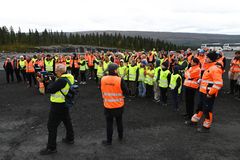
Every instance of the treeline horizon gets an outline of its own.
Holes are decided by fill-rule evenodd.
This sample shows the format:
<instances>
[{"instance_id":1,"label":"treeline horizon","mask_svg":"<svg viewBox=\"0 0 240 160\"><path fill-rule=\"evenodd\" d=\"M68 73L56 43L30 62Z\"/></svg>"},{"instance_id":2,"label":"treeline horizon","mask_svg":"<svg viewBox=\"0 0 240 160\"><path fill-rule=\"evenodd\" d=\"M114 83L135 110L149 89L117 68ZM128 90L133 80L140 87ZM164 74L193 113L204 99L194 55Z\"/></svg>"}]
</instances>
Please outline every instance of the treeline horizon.
<instances>
[{"instance_id":1,"label":"treeline horizon","mask_svg":"<svg viewBox=\"0 0 240 160\"><path fill-rule=\"evenodd\" d=\"M36 28L35 30L29 29L29 33L21 32L20 27L16 33L11 25L9 29L5 26L0 27L0 51L11 51L22 52L33 51L39 46L63 45L69 44L74 45L85 45L94 46L115 48L120 49L124 49L137 50L137 51L145 49L146 50L151 50L154 48L157 50L170 50L185 49L187 46L179 46L169 42L157 39L149 38L144 38L140 36L131 37L129 36L125 36L120 34L108 34L104 32L103 34L95 33L86 34L74 33L68 33L61 31L61 32L44 29L44 32L39 32Z\"/></svg>"}]
</instances>

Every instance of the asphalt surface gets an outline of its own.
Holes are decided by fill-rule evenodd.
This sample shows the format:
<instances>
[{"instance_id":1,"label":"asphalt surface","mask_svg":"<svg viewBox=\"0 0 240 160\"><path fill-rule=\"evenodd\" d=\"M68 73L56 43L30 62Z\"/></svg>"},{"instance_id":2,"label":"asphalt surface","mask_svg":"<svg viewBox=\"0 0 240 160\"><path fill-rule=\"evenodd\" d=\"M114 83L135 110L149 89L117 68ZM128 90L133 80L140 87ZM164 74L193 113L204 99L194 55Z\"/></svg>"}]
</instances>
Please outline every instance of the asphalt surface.
<instances>
[{"instance_id":1,"label":"asphalt surface","mask_svg":"<svg viewBox=\"0 0 240 160\"><path fill-rule=\"evenodd\" d=\"M239 160L240 146L240 102L229 95L225 94L229 86L225 73L224 78L225 85L215 103L214 114L214 121L212 127L211 132L207 134L202 134L196 133L196 128L189 127L184 125L184 120L181 115L186 110L183 104L179 112L174 112L169 97L169 105L165 107L155 103L149 99L141 99L137 98L130 101L126 98L126 105L124 113L124 132L125 139L123 143L117 142L117 132L115 127L112 146L105 147L101 145L101 141L105 138L105 122L102 104L101 94L94 81L90 81L87 85L81 86L76 105L71 109L71 113L75 134L75 145L67 145L60 143L65 134L64 126L61 124L58 130L58 153L50 156L40 156L38 151L46 146L47 138L47 124L49 108L49 96L42 96L33 88L26 88L26 84L18 83L6 84L4 71L0 71L0 159L7 160L37 160L44 159L63 160L80 159L97 160L101 159L105 160L122 159L150 159L175 160Z\"/></svg>"}]
</instances>

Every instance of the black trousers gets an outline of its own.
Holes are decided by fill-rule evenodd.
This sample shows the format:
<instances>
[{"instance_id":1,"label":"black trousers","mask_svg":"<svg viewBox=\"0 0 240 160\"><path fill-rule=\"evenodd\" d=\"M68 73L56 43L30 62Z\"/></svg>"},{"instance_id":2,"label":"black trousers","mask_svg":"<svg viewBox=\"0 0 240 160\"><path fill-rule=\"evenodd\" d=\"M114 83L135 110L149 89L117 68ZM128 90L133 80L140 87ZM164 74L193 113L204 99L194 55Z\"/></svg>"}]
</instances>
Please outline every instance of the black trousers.
<instances>
[{"instance_id":1,"label":"black trousers","mask_svg":"<svg viewBox=\"0 0 240 160\"><path fill-rule=\"evenodd\" d=\"M18 69L14 69L15 75L18 82L22 81L22 79L20 75L20 70Z\"/></svg>"},{"instance_id":2,"label":"black trousers","mask_svg":"<svg viewBox=\"0 0 240 160\"><path fill-rule=\"evenodd\" d=\"M185 98L186 110L187 118L191 119L192 115L193 117L194 112L195 98L195 94L197 90L197 89L192 88L188 87L185 87Z\"/></svg>"},{"instance_id":3,"label":"black trousers","mask_svg":"<svg viewBox=\"0 0 240 160\"><path fill-rule=\"evenodd\" d=\"M74 140L74 134L71 120L69 112L69 108L65 107L64 103L51 103L51 109L49 114L48 125L47 123L48 131L48 141L47 148L52 149L56 149L57 130L57 129L62 121L66 129L66 136L65 138L70 141Z\"/></svg>"},{"instance_id":4,"label":"black trousers","mask_svg":"<svg viewBox=\"0 0 240 160\"><path fill-rule=\"evenodd\" d=\"M149 98L154 98L153 85L146 84L146 97Z\"/></svg>"},{"instance_id":5,"label":"black trousers","mask_svg":"<svg viewBox=\"0 0 240 160\"><path fill-rule=\"evenodd\" d=\"M8 84L10 81L10 75L11 77L11 81L13 82L14 81L13 70L8 70L4 71L6 72L6 79Z\"/></svg>"},{"instance_id":6,"label":"black trousers","mask_svg":"<svg viewBox=\"0 0 240 160\"><path fill-rule=\"evenodd\" d=\"M36 79L34 71L33 73L26 73L27 80L29 85L32 86L32 78L34 82L34 85L36 85Z\"/></svg>"},{"instance_id":7,"label":"black trousers","mask_svg":"<svg viewBox=\"0 0 240 160\"><path fill-rule=\"evenodd\" d=\"M119 139L121 139L123 138L123 128L122 119L123 109L124 111L123 106L122 108L112 109L106 109L105 107L104 113L105 111L106 122L107 140L108 142L112 142L113 128L113 120L115 117L117 126L118 134Z\"/></svg>"},{"instance_id":8,"label":"black trousers","mask_svg":"<svg viewBox=\"0 0 240 160\"><path fill-rule=\"evenodd\" d=\"M136 96L137 90L137 82L135 81L129 81L129 92L130 96Z\"/></svg>"},{"instance_id":9,"label":"black trousers","mask_svg":"<svg viewBox=\"0 0 240 160\"><path fill-rule=\"evenodd\" d=\"M160 91L161 95L160 93L161 97L161 101L165 104L167 103L167 88L164 88L160 87Z\"/></svg>"},{"instance_id":10,"label":"black trousers","mask_svg":"<svg viewBox=\"0 0 240 160\"><path fill-rule=\"evenodd\" d=\"M79 68L74 68L74 70L73 68L71 72L74 77L75 80L77 80L79 75Z\"/></svg>"},{"instance_id":11,"label":"black trousers","mask_svg":"<svg viewBox=\"0 0 240 160\"><path fill-rule=\"evenodd\" d=\"M21 70L21 72L24 82L26 82L26 71L25 70Z\"/></svg>"},{"instance_id":12,"label":"black trousers","mask_svg":"<svg viewBox=\"0 0 240 160\"><path fill-rule=\"evenodd\" d=\"M81 79L82 82L86 82L86 71L80 71L80 75Z\"/></svg>"},{"instance_id":13,"label":"black trousers","mask_svg":"<svg viewBox=\"0 0 240 160\"><path fill-rule=\"evenodd\" d=\"M94 78L95 77L94 74L95 76L94 70L94 66L89 66L89 73L88 77Z\"/></svg>"},{"instance_id":14,"label":"black trousers","mask_svg":"<svg viewBox=\"0 0 240 160\"><path fill-rule=\"evenodd\" d=\"M215 98L214 96L210 98L207 98L206 94L200 93L198 108L197 107L196 113L199 113L197 112L202 111L205 117L205 118L209 119L209 115L210 111L212 114L214 104Z\"/></svg>"}]
</instances>

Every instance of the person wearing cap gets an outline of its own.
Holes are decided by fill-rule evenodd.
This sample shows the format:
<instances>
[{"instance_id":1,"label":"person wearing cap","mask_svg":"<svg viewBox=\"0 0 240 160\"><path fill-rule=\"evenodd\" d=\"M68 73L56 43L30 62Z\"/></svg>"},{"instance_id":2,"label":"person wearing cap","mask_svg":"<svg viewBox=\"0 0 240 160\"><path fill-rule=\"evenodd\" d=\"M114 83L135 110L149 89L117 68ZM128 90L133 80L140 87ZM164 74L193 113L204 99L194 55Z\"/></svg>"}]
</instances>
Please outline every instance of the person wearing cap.
<instances>
[{"instance_id":1,"label":"person wearing cap","mask_svg":"<svg viewBox=\"0 0 240 160\"><path fill-rule=\"evenodd\" d=\"M11 81L13 82L14 81L14 77L13 74L14 70L13 65L14 67L13 63L10 58L6 58L5 63L4 61L3 67L6 73L6 77L7 83L10 83L10 75L11 77Z\"/></svg>"},{"instance_id":2,"label":"person wearing cap","mask_svg":"<svg viewBox=\"0 0 240 160\"><path fill-rule=\"evenodd\" d=\"M122 141L123 137L123 131L122 116L124 108L124 96L128 96L128 90L123 79L122 78L118 76L118 65L114 63L110 63L112 64L109 64L107 70L109 75L104 76L102 77L100 86L103 100L104 110L105 115L106 119L106 123L107 139L102 141L103 146L104 145L110 145L112 144L113 126L113 119L116 119L117 128L118 132L118 137L119 141Z\"/></svg>"},{"instance_id":3,"label":"person wearing cap","mask_svg":"<svg viewBox=\"0 0 240 160\"><path fill-rule=\"evenodd\" d=\"M186 113L184 116L186 119L185 123L189 123L194 113L194 107L195 101L194 103L195 97L195 93L196 95L197 90L199 87L198 81L200 78L201 74L200 63L198 59L197 58L193 58L193 59L191 62L191 66L185 73L185 78L184 82L185 90L185 97Z\"/></svg>"},{"instance_id":4,"label":"person wearing cap","mask_svg":"<svg viewBox=\"0 0 240 160\"><path fill-rule=\"evenodd\" d=\"M201 74L202 75L205 69L204 67L206 67L206 66L205 62L206 58L205 50L202 49L201 48L195 58L198 58L199 62L200 62Z\"/></svg>"},{"instance_id":5,"label":"person wearing cap","mask_svg":"<svg viewBox=\"0 0 240 160\"><path fill-rule=\"evenodd\" d=\"M181 94L182 88L182 78L179 71L179 66L177 65L176 64L173 68L173 70L171 76L169 87L171 89L172 97L173 97L174 111L179 111L179 104L178 106L179 100L179 95Z\"/></svg>"},{"instance_id":6,"label":"person wearing cap","mask_svg":"<svg viewBox=\"0 0 240 160\"><path fill-rule=\"evenodd\" d=\"M209 68L208 69L204 71L200 84L199 90L200 94L200 102L202 102L198 104L198 107L196 113L192 116L191 121L195 124L199 122L203 115L204 115L205 118L202 127L198 128L197 131L202 133L209 132L210 129L212 124L213 118L213 113L212 115L214 102L220 89L222 88L223 84L222 74L223 72L221 64L220 64L216 62L218 55L214 52L209 52L211 53L207 54L206 63L208 63Z\"/></svg>"}]
</instances>

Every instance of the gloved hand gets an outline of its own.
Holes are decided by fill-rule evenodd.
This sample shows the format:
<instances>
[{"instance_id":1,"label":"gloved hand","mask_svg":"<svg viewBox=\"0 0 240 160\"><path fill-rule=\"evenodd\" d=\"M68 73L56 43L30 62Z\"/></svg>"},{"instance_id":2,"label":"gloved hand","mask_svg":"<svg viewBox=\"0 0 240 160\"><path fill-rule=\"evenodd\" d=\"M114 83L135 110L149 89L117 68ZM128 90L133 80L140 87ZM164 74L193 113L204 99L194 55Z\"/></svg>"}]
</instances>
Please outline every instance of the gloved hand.
<instances>
[{"instance_id":1,"label":"gloved hand","mask_svg":"<svg viewBox=\"0 0 240 160\"><path fill-rule=\"evenodd\" d=\"M196 82L199 84L201 83L202 79L200 79Z\"/></svg>"}]
</instances>

